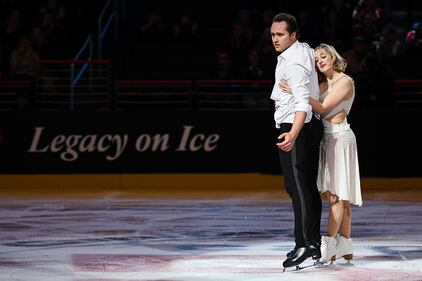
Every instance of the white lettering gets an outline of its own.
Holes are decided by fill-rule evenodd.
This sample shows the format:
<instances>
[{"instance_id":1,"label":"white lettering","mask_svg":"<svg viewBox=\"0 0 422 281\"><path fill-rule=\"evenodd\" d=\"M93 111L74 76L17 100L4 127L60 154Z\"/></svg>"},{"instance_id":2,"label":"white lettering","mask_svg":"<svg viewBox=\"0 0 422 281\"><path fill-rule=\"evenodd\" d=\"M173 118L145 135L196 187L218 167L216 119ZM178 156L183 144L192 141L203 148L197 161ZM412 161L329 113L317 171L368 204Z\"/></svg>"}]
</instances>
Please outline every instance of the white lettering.
<instances>
[{"instance_id":1,"label":"white lettering","mask_svg":"<svg viewBox=\"0 0 422 281\"><path fill-rule=\"evenodd\" d=\"M29 148L28 152L45 152L48 150L49 146L47 145L43 148L39 150L37 149L41 135L42 131L46 128L44 127L35 127L35 132L34 137L32 141L30 149Z\"/></svg>"},{"instance_id":2,"label":"white lettering","mask_svg":"<svg viewBox=\"0 0 422 281\"><path fill-rule=\"evenodd\" d=\"M86 135L81 141L79 148L80 148L80 152L91 152L95 151L96 148L96 144L95 146L97 136L95 135Z\"/></svg>"},{"instance_id":3,"label":"white lettering","mask_svg":"<svg viewBox=\"0 0 422 281\"><path fill-rule=\"evenodd\" d=\"M186 146L191 129L192 131L193 126L184 126L183 129L182 137L178 149L177 147L177 151L186 151Z\"/></svg>"},{"instance_id":4,"label":"white lettering","mask_svg":"<svg viewBox=\"0 0 422 281\"><path fill-rule=\"evenodd\" d=\"M190 134L194 126L184 126L182 136L178 147L175 151L190 151L194 152L198 151L202 149L206 152L209 152L217 148L217 143L221 137L217 134L212 134L208 136L201 134Z\"/></svg>"},{"instance_id":5,"label":"white lettering","mask_svg":"<svg viewBox=\"0 0 422 281\"><path fill-rule=\"evenodd\" d=\"M124 133L123 138L119 135L115 135L112 139L112 143L116 142L116 151L114 155L115 156L111 156L109 154L106 158L107 160L112 161L118 158L123 152L124 151L128 141L128 135Z\"/></svg>"},{"instance_id":6,"label":"white lettering","mask_svg":"<svg viewBox=\"0 0 422 281\"><path fill-rule=\"evenodd\" d=\"M169 134L165 134L163 135L157 134L152 137L150 135L146 134L141 134L137 139L135 143L135 147L137 151L143 152L147 151L149 149L152 151L166 151L169 147L169 139L170 135Z\"/></svg>"},{"instance_id":7,"label":"white lettering","mask_svg":"<svg viewBox=\"0 0 422 281\"><path fill-rule=\"evenodd\" d=\"M217 147L217 143L220 138L221 137L217 134L213 134L208 137L207 138L204 143L204 150L207 152L209 152L213 150Z\"/></svg>"},{"instance_id":8,"label":"white lettering","mask_svg":"<svg viewBox=\"0 0 422 281\"><path fill-rule=\"evenodd\" d=\"M41 145L41 138L44 131L45 127L34 127L34 135L28 152L45 153L57 153L62 160L69 162L78 160L81 153L90 153L94 152L99 153L105 153L105 159L109 161L113 161L119 158L125 151L129 141L129 137L127 134L117 135L108 134L100 136L95 134L83 135L66 135L60 134L47 141L43 138L44 144ZM197 152L201 150L207 152L211 152L217 148L220 135L216 134L207 135L202 133L194 133L194 126L190 125L182 126L182 133L176 151L191 152ZM135 145L135 149L140 152L151 151L157 151L162 152L167 151L170 147L170 134L157 134L153 135L147 134L140 134L136 140Z\"/></svg>"},{"instance_id":9,"label":"white lettering","mask_svg":"<svg viewBox=\"0 0 422 281\"><path fill-rule=\"evenodd\" d=\"M109 145L105 146L104 143L105 140L109 141L113 138L112 137L111 135L104 135L103 138L102 136L98 142L97 149L99 152L103 152L108 150L109 149Z\"/></svg>"},{"instance_id":10,"label":"white lettering","mask_svg":"<svg viewBox=\"0 0 422 281\"><path fill-rule=\"evenodd\" d=\"M77 160L81 152L105 152L114 151L114 152L107 154L105 158L110 161L115 160L121 156L127 145L129 138L127 134L121 135L105 135L100 138L96 135L85 135L87 136L79 135L58 135L53 138L50 143L41 148L39 146L41 138L41 135L45 127L35 127L35 133L28 152L47 152L58 153L61 160L69 162Z\"/></svg>"},{"instance_id":11,"label":"white lettering","mask_svg":"<svg viewBox=\"0 0 422 281\"><path fill-rule=\"evenodd\" d=\"M166 151L169 147L169 143L168 145L169 139L169 134L161 135L158 134L154 136L153 137L152 151L156 151L160 145L161 144L159 151Z\"/></svg>"},{"instance_id":12,"label":"white lettering","mask_svg":"<svg viewBox=\"0 0 422 281\"><path fill-rule=\"evenodd\" d=\"M78 151L77 151L73 148L78 146L79 139L83 137L79 135L69 135L65 140L65 142L66 146L65 151L60 154L61 159L68 162L76 160L78 157ZM54 139L56 139L62 136L59 136ZM54 151L52 150L52 152L56 152Z\"/></svg>"},{"instance_id":13,"label":"white lettering","mask_svg":"<svg viewBox=\"0 0 422 281\"><path fill-rule=\"evenodd\" d=\"M190 151L197 151L201 149L202 147L202 142L199 143L199 145L195 145L197 139L201 140L201 141L205 139L205 136L202 134L198 134L194 136L193 136L190 142L189 147Z\"/></svg>"},{"instance_id":14,"label":"white lettering","mask_svg":"<svg viewBox=\"0 0 422 281\"><path fill-rule=\"evenodd\" d=\"M149 135L145 134L141 135L140 135L136 141L135 146L136 150L142 152L146 151L149 147L151 142L151 138Z\"/></svg>"}]
</instances>

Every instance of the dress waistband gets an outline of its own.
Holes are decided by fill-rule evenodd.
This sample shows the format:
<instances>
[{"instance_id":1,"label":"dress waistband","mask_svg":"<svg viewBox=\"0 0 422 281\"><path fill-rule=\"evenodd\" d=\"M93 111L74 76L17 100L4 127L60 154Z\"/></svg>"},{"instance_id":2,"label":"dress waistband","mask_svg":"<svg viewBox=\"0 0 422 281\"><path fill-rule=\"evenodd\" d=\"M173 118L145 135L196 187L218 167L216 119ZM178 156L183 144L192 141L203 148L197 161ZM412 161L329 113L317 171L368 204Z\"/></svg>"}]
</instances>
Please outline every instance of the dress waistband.
<instances>
[{"instance_id":1,"label":"dress waistband","mask_svg":"<svg viewBox=\"0 0 422 281\"><path fill-rule=\"evenodd\" d=\"M340 123L335 124L323 119L322 122L324 129L324 133L336 133L350 130L350 124L347 123L347 118L346 118Z\"/></svg>"}]
</instances>

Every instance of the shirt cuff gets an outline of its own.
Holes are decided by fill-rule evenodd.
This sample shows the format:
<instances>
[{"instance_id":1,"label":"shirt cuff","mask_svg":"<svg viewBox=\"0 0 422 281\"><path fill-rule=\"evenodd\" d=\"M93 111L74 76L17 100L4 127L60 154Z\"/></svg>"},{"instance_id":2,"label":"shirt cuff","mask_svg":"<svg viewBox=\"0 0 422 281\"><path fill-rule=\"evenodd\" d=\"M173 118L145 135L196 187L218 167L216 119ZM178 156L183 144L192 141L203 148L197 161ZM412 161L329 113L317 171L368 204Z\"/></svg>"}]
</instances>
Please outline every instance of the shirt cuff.
<instances>
[{"instance_id":1,"label":"shirt cuff","mask_svg":"<svg viewBox=\"0 0 422 281\"><path fill-rule=\"evenodd\" d=\"M312 111L312 108L310 104L297 104L294 109L294 112L296 112L300 111L305 112L307 113Z\"/></svg>"}]
</instances>

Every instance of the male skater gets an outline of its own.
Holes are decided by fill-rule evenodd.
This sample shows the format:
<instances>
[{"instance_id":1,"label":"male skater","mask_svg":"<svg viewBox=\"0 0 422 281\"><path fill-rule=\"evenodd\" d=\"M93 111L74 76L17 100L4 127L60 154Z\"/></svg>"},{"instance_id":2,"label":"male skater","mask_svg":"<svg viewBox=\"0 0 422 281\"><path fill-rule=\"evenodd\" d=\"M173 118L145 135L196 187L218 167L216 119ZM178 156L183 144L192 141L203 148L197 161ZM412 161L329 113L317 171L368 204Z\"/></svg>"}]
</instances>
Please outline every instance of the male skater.
<instances>
[{"instance_id":1,"label":"male skater","mask_svg":"<svg viewBox=\"0 0 422 281\"><path fill-rule=\"evenodd\" d=\"M298 26L295 17L289 14L281 13L274 17L271 29L272 41L276 51L280 53L275 72L275 82L271 96L271 99L275 101L275 111L274 116L276 127L280 129L278 145L281 167L283 172L286 190L292 200L295 222L294 226L295 248L287 254L287 258L283 263L284 268L296 266L308 258L319 259L321 255L320 250L320 225L322 205L316 182L318 168L319 146L322 136L323 128L318 116L314 116L308 98L318 99L319 95L318 79L315 67L314 51L308 44L297 41ZM283 80L291 87L291 93L282 92L278 83Z\"/></svg>"}]
</instances>

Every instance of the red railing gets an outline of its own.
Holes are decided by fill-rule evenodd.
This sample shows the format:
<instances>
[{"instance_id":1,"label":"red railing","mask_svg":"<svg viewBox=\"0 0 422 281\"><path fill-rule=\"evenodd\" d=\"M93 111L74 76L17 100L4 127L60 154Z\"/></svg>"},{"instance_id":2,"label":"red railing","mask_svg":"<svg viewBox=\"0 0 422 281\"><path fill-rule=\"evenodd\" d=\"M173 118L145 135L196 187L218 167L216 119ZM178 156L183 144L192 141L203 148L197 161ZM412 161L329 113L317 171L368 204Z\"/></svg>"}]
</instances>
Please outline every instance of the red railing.
<instances>
[{"instance_id":1,"label":"red railing","mask_svg":"<svg viewBox=\"0 0 422 281\"><path fill-rule=\"evenodd\" d=\"M41 108L56 110L93 109L97 108L103 110L112 109L112 96L110 76L110 70L111 60L40 60L40 72L37 79L37 92L38 102Z\"/></svg>"},{"instance_id":2,"label":"red railing","mask_svg":"<svg viewBox=\"0 0 422 281\"><path fill-rule=\"evenodd\" d=\"M394 103L397 105L403 105L408 107L413 106L420 106L422 103L422 79L399 79L394 81L395 86L394 93Z\"/></svg>"},{"instance_id":3,"label":"red railing","mask_svg":"<svg viewBox=\"0 0 422 281\"><path fill-rule=\"evenodd\" d=\"M116 80L113 94L111 83L108 73L103 79L106 86L97 91L97 95L106 92L107 102L113 105L106 108L131 108L135 109L139 108L152 110L176 108L185 110L200 109L254 109L258 108L265 109L269 100L269 95L274 82L270 80L212 80L208 79L192 80ZM42 98L49 95L55 99L54 103L59 103L58 97L63 96L63 103L70 103L70 65L80 66L73 70L76 71L85 64L95 64L110 65L110 60L42 60L40 65L45 66L64 65L61 74L69 80L53 81L55 88L48 95L39 87L35 87L36 92L30 94ZM422 79L398 79L394 81L395 87L395 102L399 104L422 104ZM13 104L22 90L31 91L32 84L31 80L0 80L0 92L2 96L3 106ZM78 87L86 89L93 86L90 81L92 75L87 75ZM92 101L93 107L98 103L93 97L90 101L89 94L83 94L86 100L73 102L88 103ZM64 83L65 89L60 89L60 83ZM45 79L45 73L39 74ZM76 92L76 96L82 93ZM37 102L46 102L42 100Z\"/></svg>"},{"instance_id":4,"label":"red railing","mask_svg":"<svg viewBox=\"0 0 422 281\"><path fill-rule=\"evenodd\" d=\"M16 86L23 85L29 85L27 86L31 85L31 81L27 80L0 80L0 85L13 85L11 86L16 85Z\"/></svg>"},{"instance_id":5,"label":"red railing","mask_svg":"<svg viewBox=\"0 0 422 281\"><path fill-rule=\"evenodd\" d=\"M11 111L30 108L35 107L34 94L32 91L32 82L29 80L0 80L0 110L5 111Z\"/></svg>"}]
</instances>

